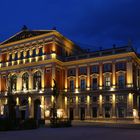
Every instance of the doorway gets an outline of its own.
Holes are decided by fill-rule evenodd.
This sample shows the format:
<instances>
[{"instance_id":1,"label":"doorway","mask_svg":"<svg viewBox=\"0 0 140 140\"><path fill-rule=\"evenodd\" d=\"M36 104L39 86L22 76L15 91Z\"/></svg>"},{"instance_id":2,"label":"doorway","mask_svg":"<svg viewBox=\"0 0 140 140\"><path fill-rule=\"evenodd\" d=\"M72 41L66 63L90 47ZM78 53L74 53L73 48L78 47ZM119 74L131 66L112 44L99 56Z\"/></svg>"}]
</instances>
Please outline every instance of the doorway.
<instances>
[{"instance_id":1,"label":"doorway","mask_svg":"<svg viewBox=\"0 0 140 140\"><path fill-rule=\"evenodd\" d=\"M110 107L105 107L105 118L110 118Z\"/></svg>"},{"instance_id":2,"label":"doorway","mask_svg":"<svg viewBox=\"0 0 140 140\"><path fill-rule=\"evenodd\" d=\"M118 110L118 117L120 118L124 118L125 116L125 111L124 107L119 107Z\"/></svg>"},{"instance_id":3,"label":"doorway","mask_svg":"<svg viewBox=\"0 0 140 140\"><path fill-rule=\"evenodd\" d=\"M41 103L39 99L36 99L34 102L34 119L38 120L41 119L41 106L40 108Z\"/></svg>"},{"instance_id":4,"label":"doorway","mask_svg":"<svg viewBox=\"0 0 140 140\"><path fill-rule=\"evenodd\" d=\"M74 113L73 108L70 108L69 113L70 120L73 120L74 118Z\"/></svg>"},{"instance_id":5,"label":"doorway","mask_svg":"<svg viewBox=\"0 0 140 140\"><path fill-rule=\"evenodd\" d=\"M85 108L82 107L80 113L80 118L81 120L85 120Z\"/></svg>"},{"instance_id":6,"label":"doorway","mask_svg":"<svg viewBox=\"0 0 140 140\"><path fill-rule=\"evenodd\" d=\"M97 118L97 107L93 107L92 110L92 116L93 118Z\"/></svg>"}]
</instances>

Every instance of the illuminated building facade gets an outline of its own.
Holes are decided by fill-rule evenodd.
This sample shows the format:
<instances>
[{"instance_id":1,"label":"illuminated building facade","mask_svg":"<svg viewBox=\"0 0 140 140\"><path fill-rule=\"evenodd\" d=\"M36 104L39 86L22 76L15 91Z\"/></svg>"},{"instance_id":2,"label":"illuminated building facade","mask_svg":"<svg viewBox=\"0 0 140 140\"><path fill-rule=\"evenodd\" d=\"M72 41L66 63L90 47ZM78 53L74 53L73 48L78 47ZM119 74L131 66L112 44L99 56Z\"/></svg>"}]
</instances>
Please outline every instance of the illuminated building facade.
<instances>
[{"instance_id":1,"label":"illuminated building facade","mask_svg":"<svg viewBox=\"0 0 140 140\"><path fill-rule=\"evenodd\" d=\"M140 76L140 61L138 56L130 45L118 48L107 49L94 52L86 52L55 30L30 30L24 27L21 31L5 41L1 43L0 48L0 111L1 115L7 115L7 96L8 86L10 88L14 98L18 112L17 115L21 118L36 118L49 119L49 112L53 102L54 98L52 94L52 90L54 85L53 78L56 82L60 96L57 105L59 117L68 117L72 119L117 119L137 119L139 116L139 98Z\"/></svg>"}]
</instances>

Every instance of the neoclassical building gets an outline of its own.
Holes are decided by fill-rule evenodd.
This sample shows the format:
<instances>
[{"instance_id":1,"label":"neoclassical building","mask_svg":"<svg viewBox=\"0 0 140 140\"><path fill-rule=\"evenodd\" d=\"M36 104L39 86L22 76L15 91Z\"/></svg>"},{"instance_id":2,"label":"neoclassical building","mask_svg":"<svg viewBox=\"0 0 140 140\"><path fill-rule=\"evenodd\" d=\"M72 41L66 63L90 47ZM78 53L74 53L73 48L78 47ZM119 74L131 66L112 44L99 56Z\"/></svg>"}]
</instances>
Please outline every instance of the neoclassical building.
<instances>
[{"instance_id":1,"label":"neoclassical building","mask_svg":"<svg viewBox=\"0 0 140 140\"><path fill-rule=\"evenodd\" d=\"M77 119L81 120L88 119L138 119L140 107L139 103L140 99L139 97L140 79L140 60L138 55L130 45L119 47L114 47L111 49L102 50L94 52L85 51L55 30L29 30L28 28L24 27L21 31L0 44L0 115L5 116L8 114L7 105L8 100L7 96L8 86L16 103L16 115L22 119L31 118L37 118L48 119L50 111L54 100L53 94L54 79L56 82L59 94L59 97L57 105L59 117L68 117L72 119Z\"/></svg>"}]
</instances>

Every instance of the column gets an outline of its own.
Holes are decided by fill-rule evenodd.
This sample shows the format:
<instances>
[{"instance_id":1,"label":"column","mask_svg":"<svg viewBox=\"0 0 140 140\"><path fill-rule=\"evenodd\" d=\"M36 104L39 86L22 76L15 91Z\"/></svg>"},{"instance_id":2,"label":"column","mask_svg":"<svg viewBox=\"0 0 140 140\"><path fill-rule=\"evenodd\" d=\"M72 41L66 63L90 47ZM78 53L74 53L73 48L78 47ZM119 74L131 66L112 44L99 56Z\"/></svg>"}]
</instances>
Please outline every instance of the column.
<instances>
[{"instance_id":1,"label":"column","mask_svg":"<svg viewBox=\"0 0 140 140\"><path fill-rule=\"evenodd\" d=\"M68 87L67 82L67 68L65 68L65 90L66 92Z\"/></svg>"},{"instance_id":2,"label":"column","mask_svg":"<svg viewBox=\"0 0 140 140\"><path fill-rule=\"evenodd\" d=\"M114 93L112 96L112 118L116 118L116 98Z\"/></svg>"},{"instance_id":3,"label":"column","mask_svg":"<svg viewBox=\"0 0 140 140\"><path fill-rule=\"evenodd\" d=\"M22 89L22 79L21 75L18 75L17 78L17 85L16 83L17 89L16 87L17 91L21 91Z\"/></svg>"},{"instance_id":4,"label":"column","mask_svg":"<svg viewBox=\"0 0 140 140\"><path fill-rule=\"evenodd\" d=\"M54 86L54 81L56 78L56 68L55 64L52 64L52 89ZM53 81L53 79L54 79L54 80Z\"/></svg>"},{"instance_id":5,"label":"column","mask_svg":"<svg viewBox=\"0 0 140 140\"><path fill-rule=\"evenodd\" d=\"M41 83L42 87L42 91L44 91L45 85L45 67L42 71Z\"/></svg>"},{"instance_id":6,"label":"column","mask_svg":"<svg viewBox=\"0 0 140 140\"><path fill-rule=\"evenodd\" d=\"M32 105L32 101L31 97L28 97L28 101L29 109L29 118L32 118L33 116L33 110Z\"/></svg>"},{"instance_id":7,"label":"column","mask_svg":"<svg viewBox=\"0 0 140 140\"><path fill-rule=\"evenodd\" d=\"M78 82L79 82L78 79L78 66L76 66L76 92L78 92L79 85Z\"/></svg>"},{"instance_id":8,"label":"column","mask_svg":"<svg viewBox=\"0 0 140 140\"><path fill-rule=\"evenodd\" d=\"M31 72L29 75L29 90L33 90L33 76Z\"/></svg>"},{"instance_id":9,"label":"column","mask_svg":"<svg viewBox=\"0 0 140 140\"><path fill-rule=\"evenodd\" d=\"M102 76L103 76L102 63L100 63L99 68L99 89L100 89L104 88L102 87L103 85L103 81L101 80L103 80Z\"/></svg>"},{"instance_id":10,"label":"column","mask_svg":"<svg viewBox=\"0 0 140 140\"><path fill-rule=\"evenodd\" d=\"M65 113L66 117L68 117L68 104L67 97L64 98L65 105L64 103Z\"/></svg>"},{"instance_id":11,"label":"column","mask_svg":"<svg viewBox=\"0 0 140 140\"><path fill-rule=\"evenodd\" d=\"M133 116L133 94L131 93L129 93L127 97L127 116L128 118L132 118Z\"/></svg>"},{"instance_id":12,"label":"column","mask_svg":"<svg viewBox=\"0 0 140 140\"><path fill-rule=\"evenodd\" d=\"M45 109L45 103L44 96L42 96L41 99L41 119L44 119L45 111L44 113Z\"/></svg>"},{"instance_id":13,"label":"column","mask_svg":"<svg viewBox=\"0 0 140 140\"><path fill-rule=\"evenodd\" d=\"M86 119L90 119L91 114L90 113L90 109L91 111L90 106L90 96L88 94L87 99L87 106L86 115Z\"/></svg>"},{"instance_id":14,"label":"column","mask_svg":"<svg viewBox=\"0 0 140 140\"><path fill-rule=\"evenodd\" d=\"M76 102L75 113L74 118L77 119L79 118L79 110L78 103L79 101L78 96L75 96L76 100L75 98Z\"/></svg>"},{"instance_id":15,"label":"column","mask_svg":"<svg viewBox=\"0 0 140 140\"><path fill-rule=\"evenodd\" d=\"M113 60L112 69L112 88L116 88L116 75L115 62Z\"/></svg>"},{"instance_id":16,"label":"column","mask_svg":"<svg viewBox=\"0 0 140 140\"><path fill-rule=\"evenodd\" d=\"M99 95L99 118L102 118L103 116L102 102L103 103L102 95Z\"/></svg>"},{"instance_id":17,"label":"column","mask_svg":"<svg viewBox=\"0 0 140 140\"><path fill-rule=\"evenodd\" d=\"M128 60L127 65L127 87L133 87L133 68L132 61L130 60Z\"/></svg>"},{"instance_id":18,"label":"column","mask_svg":"<svg viewBox=\"0 0 140 140\"><path fill-rule=\"evenodd\" d=\"M17 97L16 100L16 104L18 107L19 103L19 97Z\"/></svg>"},{"instance_id":19,"label":"column","mask_svg":"<svg viewBox=\"0 0 140 140\"><path fill-rule=\"evenodd\" d=\"M1 86L2 82L2 76L0 74L0 93L2 90L2 84Z\"/></svg>"},{"instance_id":20,"label":"column","mask_svg":"<svg viewBox=\"0 0 140 140\"><path fill-rule=\"evenodd\" d=\"M90 66L87 66L87 90L90 90Z\"/></svg>"}]
</instances>

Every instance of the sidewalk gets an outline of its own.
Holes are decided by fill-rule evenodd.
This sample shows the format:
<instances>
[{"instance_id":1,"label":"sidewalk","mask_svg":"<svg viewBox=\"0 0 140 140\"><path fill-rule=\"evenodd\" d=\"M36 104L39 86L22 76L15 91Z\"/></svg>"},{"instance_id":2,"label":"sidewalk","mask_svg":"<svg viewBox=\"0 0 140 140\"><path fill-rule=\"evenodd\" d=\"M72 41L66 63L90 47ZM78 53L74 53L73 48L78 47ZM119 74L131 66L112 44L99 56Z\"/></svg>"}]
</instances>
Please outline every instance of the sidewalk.
<instances>
[{"instance_id":1,"label":"sidewalk","mask_svg":"<svg viewBox=\"0 0 140 140\"><path fill-rule=\"evenodd\" d=\"M72 123L72 127L94 127L109 128L120 128L135 129L140 129L140 122L139 120L135 121L123 120L81 120L83 121L79 120L73 120ZM45 122L47 127L49 126L50 122L51 121L47 120Z\"/></svg>"},{"instance_id":2,"label":"sidewalk","mask_svg":"<svg viewBox=\"0 0 140 140\"><path fill-rule=\"evenodd\" d=\"M140 122L139 120L135 121L119 120L86 120L82 121L78 120L74 120L73 122L72 120L72 126L79 127L88 127L86 126L95 127L102 127L117 128L121 128L136 129L140 129Z\"/></svg>"}]
</instances>

